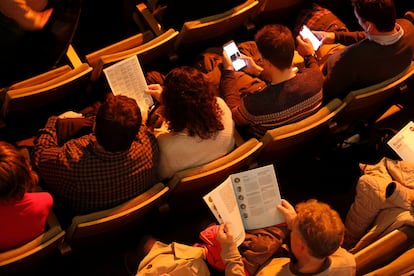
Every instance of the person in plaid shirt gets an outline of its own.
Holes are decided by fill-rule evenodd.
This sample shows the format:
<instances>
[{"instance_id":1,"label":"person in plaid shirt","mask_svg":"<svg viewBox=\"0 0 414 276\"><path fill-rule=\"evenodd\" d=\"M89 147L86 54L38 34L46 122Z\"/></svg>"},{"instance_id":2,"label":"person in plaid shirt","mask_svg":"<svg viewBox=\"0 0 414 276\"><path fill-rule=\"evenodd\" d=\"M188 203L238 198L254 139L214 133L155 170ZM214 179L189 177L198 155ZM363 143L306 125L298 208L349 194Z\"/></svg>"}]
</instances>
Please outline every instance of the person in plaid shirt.
<instances>
[{"instance_id":1,"label":"person in plaid shirt","mask_svg":"<svg viewBox=\"0 0 414 276\"><path fill-rule=\"evenodd\" d=\"M94 131L78 138L70 139L60 146L58 140L57 125L62 118L72 118L82 116L82 114L72 112L61 114L64 116L51 116L48 120L45 127L39 130L32 155L32 161L42 180L46 189L51 192L58 207L57 215L69 220L73 215L89 213L118 205L144 192L158 181L159 149L155 136L145 127L141 127L142 119L140 110L135 100L122 95L116 96L109 94L107 98L98 109L94 123Z\"/></svg>"}]
</instances>

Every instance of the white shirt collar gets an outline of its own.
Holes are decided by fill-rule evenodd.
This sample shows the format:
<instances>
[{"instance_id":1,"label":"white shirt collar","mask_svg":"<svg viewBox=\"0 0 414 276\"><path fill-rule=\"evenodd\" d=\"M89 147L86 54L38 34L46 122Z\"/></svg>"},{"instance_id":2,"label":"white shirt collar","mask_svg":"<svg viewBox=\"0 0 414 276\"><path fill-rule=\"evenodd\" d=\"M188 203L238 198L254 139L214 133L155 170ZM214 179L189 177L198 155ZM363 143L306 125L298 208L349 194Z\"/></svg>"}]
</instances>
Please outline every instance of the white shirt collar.
<instances>
[{"instance_id":1,"label":"white shirt collar","mask_svg":"<svg viewBox=\"0 0 414 276\"><path fill-rule=\"evenodd\" d=\"M379 44L384 46L393 44L397 42L404 34L404 30L403 29L400 25L396 23L396 26L397 32L393 34L387 35L371 35L367 33L366 35L368 39L373 41Z\"/></svg>"}]
</instances>

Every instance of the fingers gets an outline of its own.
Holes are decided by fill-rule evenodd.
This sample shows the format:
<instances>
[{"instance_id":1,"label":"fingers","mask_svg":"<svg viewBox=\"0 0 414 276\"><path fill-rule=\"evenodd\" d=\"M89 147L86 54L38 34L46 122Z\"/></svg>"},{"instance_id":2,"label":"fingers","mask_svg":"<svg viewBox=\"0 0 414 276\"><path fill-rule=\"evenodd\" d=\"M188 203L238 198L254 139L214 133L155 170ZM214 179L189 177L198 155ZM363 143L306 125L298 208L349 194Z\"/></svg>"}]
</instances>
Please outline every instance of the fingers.
<instances>
[{"instance_id":1,"label":"fingers","mask_svg":"<svg viewBox=\"0 0 414 276\"><path fill-rule=\"evenodd\" d=\"M72 111L67 111L63 113L58 116L59 119L78 118L82 118L83 116L83 114Z\"/></svg>"},{"instance_id":2,"label":"fingers","mask_svg":"<svg viewBox=\"0 0 414 276\"><path fill-rule=\"evenodd\" d=\"M146 93L150 95L154 98L159 102L160 102L161 98L161 96L163 89L161 85L157 84L150 84L149 86L148 84L148 89L145 90L145 94Z\"/></svg>"},{"instance_id":3,"label":"fingers","mask_svg":"<svg viewBox=\"0 0 414 276\"><path fill-rule=\"evenodd\" d=\"M233 70L233 66L230 58L226 52L227 51L223 51L223 68L226 70Z\"/></svg>"},{"instance_id":4,"label":"fingers","mask_svg":"<svg viewBox=\"0 0 414 276\"><path fill-rule=\"evenodd\" d=\"M313 48L312 44L309 39L303 39L302 37L298 35L296 38L297 46L297 51L302 57L310 55L312 55L316 52L315 51Z\"/></svg>"},{"instance_id":5,"label":"fingers","mask_svg":"<svg viewBox=\"0 0 414 276\"><path fill-rule=\"evenodd\" d=\"M224 227L224 231L226 232L228 236L233 236L233 234L231 226L229 222L225 223Z\"/></svg>"}]
</instances>

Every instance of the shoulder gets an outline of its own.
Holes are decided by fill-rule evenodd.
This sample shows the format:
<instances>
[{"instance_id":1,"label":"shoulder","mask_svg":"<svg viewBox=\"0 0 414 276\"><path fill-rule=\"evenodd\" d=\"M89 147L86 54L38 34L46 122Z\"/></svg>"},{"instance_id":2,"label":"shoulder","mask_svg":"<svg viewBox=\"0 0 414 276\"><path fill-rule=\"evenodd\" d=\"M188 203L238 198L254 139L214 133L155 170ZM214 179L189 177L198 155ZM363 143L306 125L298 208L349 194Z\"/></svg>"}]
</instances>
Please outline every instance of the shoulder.
<instances>
[{"instance_id":1,"label":"shoulder","mask_svg":"<svg viewBox=\"0 0 414 276\"><path fill-rule=\"evenodd\" d=\"M290 271L289 267L290 263L290 258L281 257L279 258L273 258L266 264L255 274L258 276L268 276L273 275L271 276L278 275L293 275Z\"/></svg>"},{"instance_id":2,"label":"shoulder","mask_svg":"<svg viewBox=\"0 0 414 276\"><path fill-rule=\"evenodd\" d=\"M296 77L290 80L290 81L293 85L290 87L299 87L308 91L311 90L317 90L321 89L323 85L324 79L323 73L318 69L314 68L304 68L297 73Z\"/></svg>"},{"instance_id":3,"label":"shoulder","mask_svg":"<svg viewBox=\"0 0 414 276\"><path fill-rule=\"evenodd\" d=\"M337 251L332 254L331 257L334 262L340 264L347 264L351 266L355 266L355 259L354 255L345 249L341 247L337 249Z\"/></svg>"},{"instance_id":4,"label":"shoulder","mask_svg":"<svg viewBox=\"0 0 414 276\"><path fill-rule=\"evenodd\" d=\"M414 24L410 21L408 19L402 18L400 18L396 20L396 23L400 25L404 30L404 31L409 30L414 30Z\"/></svg>"},{"instance_id":5,"label":"shoulder","mask_svg":"<svg viewBox=\"0 0 414 276\"><path fill-rule=\"evenodd\" d=\"M154 133L147 128L145 127L146 128L141 128L137 136L137 138L132 144L131 149L135 149L139 150L144 148L148 151L158 152L159 150L159 146L157 140Z\"/></svg>"},{"instance_id":6,"label":"shoulder","mask_svg":"<svg viewBox=\"0 0 414 276\"><path fill-rule=\"evenodd\" d=\"M39 207L42 206L45 208L48 208L52 206L53 204L53 199L52 195L48 192L26 192L23 198L23 201L30 203Z\"/></svg>"},{"instance_id":7,"label":"shoulder","mask_svg":"<svg viewBox=\"0 0 414 276\"><path fill-rule=\"evenodd\" d=\"M321 70L314 68L304 68L300 70L297 75L298 76L301 78L307 78L311 79L311 80L316 78L317 80L323 78L323 74L322 74Z\"/></svg>"},{"instance_id":8,"label":"shoulder","mask_svg":"<svg viewBox=\"0 0 414 276\"><path fill-rule=\"evenodd\" d=\"M229 108L227 104L224 100L225 99L219 98L221 97L216 97L216 101L220 109L225 113L229 113L231 114L230 108Z\"/></svg>"},{"instance_id":9,"label":"shoulder","mask_svg":"<svg viewBox=\"0 0 414 276\"><path fill-rule=\"evenodd\" d=\"M333 272L332 270L338 271L339 274L339 270L348 271L354 271L355 273L356 265L354 255L349 252L343 248L340 247L339 249L330 256L331 264L330 268L331 272ZM347 274L350 275L352 274Z\"/></svg>"}]
</instances>

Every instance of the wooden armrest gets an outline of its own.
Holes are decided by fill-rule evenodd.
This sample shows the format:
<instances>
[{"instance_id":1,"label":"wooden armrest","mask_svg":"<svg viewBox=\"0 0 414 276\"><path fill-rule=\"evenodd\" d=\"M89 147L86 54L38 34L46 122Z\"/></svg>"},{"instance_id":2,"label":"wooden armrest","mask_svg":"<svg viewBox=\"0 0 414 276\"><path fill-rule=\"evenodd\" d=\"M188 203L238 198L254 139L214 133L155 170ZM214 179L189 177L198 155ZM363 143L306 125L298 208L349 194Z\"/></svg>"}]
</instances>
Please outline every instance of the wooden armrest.
<instances>
[{"instance_id":1,"label":"wooden armrest","mask_svg":"<svg viewBox=\"0 0 414 276\"><path fill-rule=\"evenodd\" d=\"M67 238L70 239L74 233L79 224L86 224L90 225L97 224L103 221L108 221L115 217L119 217L123 215L127 212L131 212L133 210L141 208L151 203L156 201L161 198L167 193L168 189L162 182L157 183L148 190L132 199L118 206L112 208L83 215L78 215L73 217L71 225L66 230L67 234Z\"/></svg>"},{"instance_id":2,"label":"wooden armrest","mask_svg":"<svg viewBox=\"0 0 414 276\"><path fill-rule=\"evenodd\" d=\"M411 245L414 243L414 227L406 225L398 229L396 229L364 248L354 254L356 262L357 275L361 275L380 267L392 260L406 250Z\"/></svg>"},{"instance_id":3,"label":"wooden armrest","mask_svg":"<svg viewBox=\"0 0 414 276\"><path fill-rule=\"evenodd\" d=\"M71 81L92 71L92 68L87 63L83 63L82 65L73 69L68 65L62 66L65 68L58 68L33 78L25 81L24 85L18 84L20 85L13 86L8 92L8 97L13 98L23 97L29 95L35 94L44 90L50 89L54 87L57 87L65 83L69 83ZM28 85L31 84L31 86Z\"/></svg>"},{"instance_id":4,"label":"wooden armrest","mask_svg":"<svg viewBox=\"0 0 414 276\"><path fill-rule=\"evenodd\" d=\"M44 73L38 75L19 82L14 84L10 87L10 90L20 89L22 88L31 87L35 85L44 83L44 82L52 80L70 71L71 69L72 68L68 65L63 65L63 66L56 68Z\"/></svg>"},{"instance_id":5,"label":"wooden armrest","mask_svg":"<svg viewBox=\"0 0 414 276\"><path fill-rule=\"evenodd\" d=\"M133 48L137 47L152 39L153 35L148 31L146 32L137 34L127 38L103 48L88 54L85 57L89 65L95 68L100 57L124 51Z\"/></svg>"}]
</instances>

